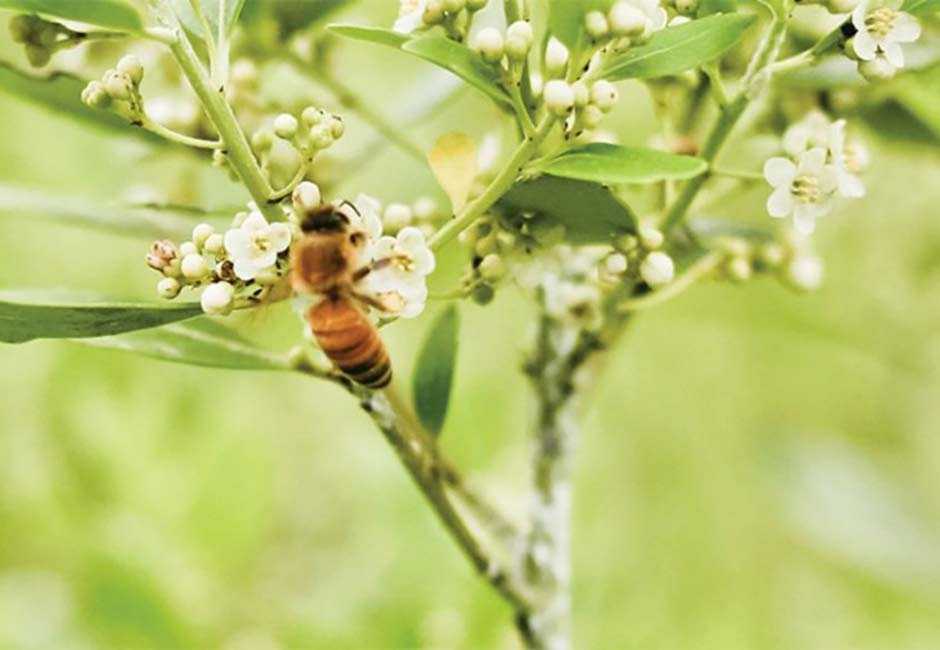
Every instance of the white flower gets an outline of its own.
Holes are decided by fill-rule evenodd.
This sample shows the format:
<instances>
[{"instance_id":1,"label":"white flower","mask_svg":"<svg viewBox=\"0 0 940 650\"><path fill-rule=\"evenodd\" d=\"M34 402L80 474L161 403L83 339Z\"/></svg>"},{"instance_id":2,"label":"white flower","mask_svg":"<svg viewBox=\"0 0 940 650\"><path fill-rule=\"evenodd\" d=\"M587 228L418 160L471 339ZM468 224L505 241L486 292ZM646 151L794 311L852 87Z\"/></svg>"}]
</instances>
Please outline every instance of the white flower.
<instances>
[{"instance_id":1,"label":"white flower","mask_svg":"<svg viewBox=\"0 0 940 650\"><path fill-rule=\"evenodd\" d=\"M225 315L231 312L234 302L234 286L227 282L222 281L211 284L203 291L200 302L202 308L205 313L213 315Z\"/></svg>"},{"instance_id":2,"label":"white flower","mask_svg":"<svg viewBox=\"0 0 940 650\"><path fill-rule=\"evenodd\" d=\"M406 227L399 232L396 237L386 236L379 238L371 248L371 255L376 269L364 278L363 285L367 292L381 296L391 294L396 297L399 304L390 306L390 310L400 317L412 318L421 313L427 298L426 276L435 269L435 257L426 242L424 234L420 229L413 227Z\"/></svg>"},{"instance_id":3,"label":"white flower","mask_svg":"<svg viewBox=\"0 0 940 650\"><path fill-rule=\"evenodd\" d=\"M353 201L354 210L348 209L343 211L350 220L350 226L365 232L368 238L369 243L373 243L381 237L383 228L381 215L382 211L381 203L375 198L365 194L359 194Z\"/></svg>"},{"instance_id":4,"label":"white flower","mask_svg":"<svg viewBox=\"0 0 940 650\"><path fill-rule=\"evenodd\" d=\"M830 155L836 178L839 193L846 198L862 198L866 192L865 187L861 180L852 170L859 168L854 165L855 161L849 158L846 152L845 132L846 120L839 120L831 126Z\"/></svg>"},{"instance_id":5,"label":"white flower","mask_svg":"<svg viewBox=\"0 0 940 650\"><path fill-rule=\"evenodd\" d=\"M423 16L427 7L427 0L401 0L399 15L393 26L393 30L400 33L409 34L422 27L423 27Z\"/></svg>"},{"instance_id":6,"label":"white flower","mask_svg":"<svg viewBox=\"0 0 940 650\"><path fill-rule=\"evenodd\" d=\"M252 212L238 227L227 231L224 237L224 245L233 263L235 275L242 280L252 280L262 271L271 267L276 263L277 255L287 249L291 242L291 232L287 224L280 222L269 224L259 212Z\"/></svg>"},{"instance_id":7,"label":"white flower","mask_svg":"<svg viewBox=\"0 0 940 650\"><path fill-rule=\"evenodd\" d=\"M830 149L832 134L832 124L826 115L818 110L811 110L800 121L792 125L785 131L782 142L784 151L795 159L808 149L819 147Z\"/></svg>"},{"instance_id":8,"label":"white flower","mask_svg":"<svg viewBox=\"0 0 940 650\"><path fill-rule=\"evenodd\" d=\"M873 61L877 59L883 59L895 69L904 67L904 58L900 43L912 42L918 39L922 30L917 20L907 12L899 11L903 0L869 0L859 4L852 13L852 22L857 31L852 42L855 54L863 61Z\"/></svg>"},{"instance_id":9,"label":"white flower","mask_svg":"<svg viewBox=\"0 0 940 650\"><path fill-rule=\"evenodd\" d=\"M787 158L775 157L767 161L764 167L764 176L774 189L767 202L767 208L771 217L783 218L792 214L795 228L802 234L809 234L813 232L816 219L828 213L831 209L833 194L837 185L836 176L832 167L826 164L827 152L824 148L815 148L801 154L796 165Z\"/></svg>"},{"instance_id":10,"label":"white flower","mask_svg":"<svg viewBox=\"0 0 940 650\"><path fill-rule=\"evenodd\" d=\"M783 137L783 148L790 156L797 158L806 151L815 148L821 148L827 150L827 160L833 167L839 193L846 198L859 198L865 195L865 188L861 180L855 173L864 166L865 154L864 150L859 150L860 156L855 155L856 147L846 144L846 120L839 120L833 123L820 111L815 110L810 112L799 122L788 128Z\"/></svg>"}]
</instances>

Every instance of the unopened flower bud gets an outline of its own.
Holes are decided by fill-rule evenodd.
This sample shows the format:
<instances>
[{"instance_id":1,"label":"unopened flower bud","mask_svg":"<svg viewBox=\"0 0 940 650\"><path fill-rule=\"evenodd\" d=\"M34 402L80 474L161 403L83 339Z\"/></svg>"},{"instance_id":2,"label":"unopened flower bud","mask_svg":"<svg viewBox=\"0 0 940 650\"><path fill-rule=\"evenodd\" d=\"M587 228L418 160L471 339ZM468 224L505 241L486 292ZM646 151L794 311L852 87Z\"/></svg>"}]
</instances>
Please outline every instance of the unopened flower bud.
<instances>
[{"instance_id":1,"label":"unopened flower bud","mask_svg":"<svg viewBox=\"0 0 940 650\"><path fill-rule=\"evenodd\" d=\"M497 62L502 58L504 50L504 41L502 35L497 28L487 27L479 31L473 39L472 48L476 51L488 62L493 63Z\"/></svg>"},{"instance_id":2,"label":"unopened flower bud","mask_svg":"<svg viewBox=\"0 0 940 650\"><path fill-rule=\"evenodd\" d=\"M445 11L449 13L454 14L458 13L463 10L466 5L466 0L443 0L443 4Z\"/></svg>"},{"instance_id":3,"label":"unopened flower bud","mask_svg":"<svg viewBox=\"0 0 940 650\"><path fill-rule=\"evenodd\" d=\"M153 243L146 257L146 262L151 268L162 272L169 266L172 261L178 257L178 252L176 246L169 240L158 240Z\"/></svg>"},{"instance_id":4,"label":"unopened flower bud","mask_svg":"<svg viewBox=\"0 0 940 650\"><path fill-rule=\"evenodd\" d=\"M125 74L121 73L116 70L109 70L105 75L103 79L103 85L108 94L114 99L124 101L130 100L133 85L129 77Z\"/></svg>"},{"instance_id":5,"label":"unopened flower bud","mask_svg":"<svg viewBox=\"0 0 940 650\"><path fill-rule=\"evenodd\" d=\"M634 37L642 35L647 28L648 20L644 13L639 9L628 2L621 1L614 4L610 9L608 13L608 23L613 34L620 36Z\"/></svg>"},{"instance_id":6,"label":"unopened flower bud","mask_svg":"<svg viewBox=\"0 0 940 650\"><path fill-rule=\"evenodd\" d=\"M391 203L385 208L382 221L385 227L391 231L396 232L407 226L411 223L413 215L410 207L401 203Z\"/></svg>"},{"instance_id":7,"label":"unopened flower bud","mask_svg":"<svg viewBox=\"0 0 940 650\"><path fill-rule=\"evenodd\" d=\"M861 61L858 66L858 71L867 81L872 82L885 81L894 77L898 70L884 57L879 56L869 61Z\"/></svg>"},{"instance_id":8,"label":"unopened flower bud","mask_svg":"<svg viewBox=\"0 0 940 650\"><path fill-rule=\"evenodd\" d=\"M445 14L445 8L442 0L429 0L422 16L422 22L426 25L430 26L438 24L443 21Z\"/></svg>"},{"instance_id":9,"label":"unopened flower bud","mask_svg":"<svg viewBox=\"0 0 940 650\"><path fill-rule=\"evenodd\" d=\"M202 248L210 236L214 234L214 229L210 224L202 223L194 227L192 234L192 240L197 248Z\"/></svg>"},{"instance_id":10,"label":"unopened flower bud","mask_svg":"<svg viewBox=\"0 0 940 650\"><path fill-rule=\"evenodd\" d=\"M281 113L275 119L273 125L274 133L280 138L286 140L292 140L296 135L298 127L298 121L294 116L287 113Z\"/></svg>"},{"instance_id":11,"label":"unopened flower bud","mask_svg":"<svg viewBox=\"0 0 940 650\"><path fill-rule=\"evenodd\" d=\"M205 241L204 245L204 249L208 254L216 255L222 252L224 248L224 238L222 234L214 233L209 236Z\"/></svg>"},{"instance_id":12,"label":"unopened flower bud","mask_svg":"<svg viewBox=\"0 0 940 650\"><path fill-rule=\"evenodd\" d=\"M721 250L730 256L735 257L745 257L750 253L751 247L747 241L739 237L729 237L722 240L720 243Z\"/></svg>"},{"instance_id":13,"label":"unopened flower bud","mask_svg":"<svg viewBox=\"0 0 940 650\"><path fill-rule=\"evenodd\" d=\"M582 108L587 105L590 100L590 92L587 85L582 81L579 80L571 84L575 99L574 103L577 108Z\"/></svg>"},{"instance_id":14,"label":"unopened flower bud","mask_svg":"<svg viewBox=\"0 0 940 650\"><path fill-rule=\"evenodd\" d=\"M482 283L474 287L471 293L471 299L477 304L482 306L488 304L493 300L495 293L493 288L490 284Z\"/></svg>"},{"instance_id":15,"label":"unopened flower bud","mask_svg":"<svg viewBox=\"0 0 940 650\"><path fill-rule=\"evenodd\" d=\"M194 243L190 241L182 243L179 248L179 254L180 258L195 254L198 252L198 249Z\"/></svg>"},{"instance_id":16,"label":"unopened flower bud","mask_svg":"<svg viewBox=\"0 0 940 650\"><path fill-rule=\"evenodd\" d=\"M677 12L682 15L689 16L693 15L697 12L699 5L699 0L673 0L673 3Z\"/></svg>"},{"instance_id":17,"label":"unopened flower bud","mask_svg":"<svg viewBox=\"0 0 940 650\"><path fill-rule=\"evenodd\" d=\"M822 2L832 14L841 14L850 13L859 5L859 0L830 0Z\"/></svg>"},{"instance_id":18,"label":"unopened flower bud","mask_svg":"<svg viewBox=\"0 0 940 650\"><path fill-rule=\"evenodd\" d=\"M321 123L327 118L327 113L317 107L309 106L304 109L301 115L301 119L305 125L309 128Z\"/></svg>"},{"instance_id":19,"label":"unopened flower bud","mask_svg":"<svg viewBox=\"0 0 940 650\"><path fill-rule=\"evenodd\" d=\"M555 37L551 37L546 47L545 58L545 65L547 73L551 76L558 76L563 73L567 65L569 57L569 52L567 47Z\"/></svg>"},{"instance_id":20,"label":"unopened flower bud","mask_svg":"<svg viewBox=\"0 0 940 650\"><path fill-rule=\"evenodd\" d=\"M509 25L506 34L506 52L509 57L516 60L523 60L527 55L532 45L534 35L532 27L528 21L520 20Z\"/></svg>"},{"instance_id":21,"label":"unopened flower bud","mask_svg":"<svg viewBox=\"0 0 940 650\"><path fill-rule=\"evenodd\" d=\"M588 35L595 39L599 39L607 36L610 30L609 24L606 16L600 11L588 11L585 17L585 29Z\"/></svg>"},{"instance_id":22,"label":"unopened flower bud","mask_svg":"<svg viewBox=\"0 0 940 650\"><path fill-rule=\"evenodd\" d=\"M211 315L226 315L231 312L234 301L234 286L227 282L223 281L211 284L203 291L200 302L204 312Z\"/></svg>"},{"instance_id":23,"label":"unopened flower bud","mask_svg":"<svg viewBox=\"0 0 940 650\"><path fill-rule=\"evenodd\" d=\"M674 264L672 258L665 253L658 251L654 251L647 255L640 265L640 275L644 282L651 287L658 287L669 283L673 280L675 272Z\"/></svg>"},{"instance_id":24,"label":"unopened flower bud","mask_svg":"<svg viewBox=\"0 0 940 650\"><path fill-rule=\"evenodd\" d=\"M546 106L549 110L557 115L562 116L570 112L574 105L575 101L575 95L571 85L562 80L551 80L545 84L543 92L544 101Z\"/></svg>"},{"instance_id":25,"label":"unopened flower bud","mask_svg":"<svg viewBox=\"0 0 940 650\"><path fill-rule=\"evenodd\" d=\"M268 151L272 148L274 140L274 135L269 129L263 128L255 132L252 136L251 144L254 150L258 153L264 153Z\"/></svg>"},{"instance_id":26,"label":"unopened flower bud","mask_svg":"<svg viewBox=\"0 0 940 650\"><path fill-rule=\"evenodd\" d=\"M344 135L345 129L344 123L341 117L333 115L326 120L326 124L328 125L330 133L334 140L338 140Z\"/></svg>"},{"instance_id":27,"label":"unopened flower bud","mask_svg":"<svg viewBox=\"0 0 940 650\"><path fill-rule=\"evenodd\" d=\"M321 205L321 193L318 186L314 183L309 181L302 181L294 190L292 194L292 203L295 210L299 215L305 215L310 213Z\"/></svg>"},{"instance_id":28,"label":"unopened flower bud","mask_svg":"<svg viewBox=\"0 0 940 650\"><path fill-rule=\"evenodd\" d=\"M592 103L605 112L609 111L614 107L618 100L618 92L615 86L607 80L599 80L592 85L590 98Z\"/></svg>"},{"instance_id":29,"label":"unopened flower bud","mask_svg":"<svg viewBox=\"0 0 940 650\"><path fill-rule=\"evenodd\" d=\"M111 97L107 92L101 82L97 81L91 81L82 92L81 97L83 103L90 107L100 109L106 109L111 103Z\"/></svg>"},{"instance_id":30,"label":"unopened flower bud","mask_svg":"<svg viewBox=\"0 0 940 650\"><path fill-rule=\"evenodd\" d=\"M785 274L785 279L796 289L803 291L813 291L818 289L822 284L824 273L823 261L818 257L811 255L798 255L788 264Z\"/></svg>"},{"instance_id":31,"label":"unopened flower bud","mask_svg":"<svg viewBox=\"0 0 940 650\"><path fill-rule=\"evenodd\" d=\"M607 256L604 262L605 271L613 275L619 275L624 273L628 267L628 261L626 256L621 253L614 253Z\"/></svg>"},{"instance_id":32,"label":"unopened flower bud","mask_svg":"<svg viewBox=\"0 0 940 650\"><path fill-rule=\"evenodd\" d=\"M329 147L333 144L333 138L330 127L327 123L321 123L311 128L310 133L310 145L316 149L325 149Z\"/></svg>"},{"instance_id":33,"label":"unopened flower bud","mask_svg":"<svg viewBox=\"0 0 940 650\"><path fill-rule=\"evenodd\" d=\"M489 254L496 252L498 248L498 241L494 232L490 232L490 233L477 239L474 246L474 254L482 258Z\"/></svg>"},{"instance_id":34,"label":"unopened flower bud","mask_svg":"<svg viewBox=\"0 0 940 650\"><path fill-rule=\"evenodd\" d=\"M415 219L419 221L427 221L433 218L437 211L437 206L434 200L429 197L419 197L415 202L412 208Z\"/></svg>"},{"instance_id":35,"label":"unopened flower bud","mask_svg":"<svg viewBox=\"0 0 940 650\"><path fill-rule=\"evenodd\" d=\"M660 248L664 242L664 234L658 229L649 225L641 225L638 229L638 235L640 244L647 250L654 250Z\"/></svg>"},{"instance_id":36,"label":"unopened flower bud","mask_svg":"<svg viewBox=\"0 0 940 650\"><path fill-rule=\"evenodd\" d=\"M144 73L144 68L139 58L131 54L121 58L117 64L116 69L119 73L126 75L134 85L139 85L142 80Z\"/></svg>"},{"instance_id":37,"label":"unopened flower bud","mask_svg":"<svg viewBox=\"0 0 940 650\"><path fill-rule=\"evenodd\" d=\"M184 277L191 280L200 280L208 274L209 269L203 256L197 253L192 253L184 256L181 263L181 271Z\"/></svg>"},{"instance_id":38,"label":"unopened flower bud","mask_svg":"<svg viewBox=\"0 0 940 650\"><path fill-rule=\"evenodd\" d=\"M494 282L502 278L506 272L506 268L501 256L494 253L492 253L485 256L479 264L478 269L481 277L487 281Z\"/></svg>"},{"instance_id":39,"label":"unopened flower bud","mask_svg":"<svg viewBox=\"0 0 940 650\"><path fill-rule=\"evenodd\" d=\"M178 296L181 290L181 284L176 279L169 277L164 277L157 283L157 292L160 297L167 299L172 299Z\"/></svg>"},{"instance_id":40,"label":"unopened flower bud","mask_svg":"<svg viewBox=\"0 0 940 650\"><path fill-rule=\"evenodd\" d=\"M752 276L753 270L750 260L745 257L735 256L728 261L726 267L729 278L735 281L740 282L746 281Z\"/></svg>"},{"instance_id":41,"label":"unopened flower bud","mask_svg":"<svg viewBox=\"0 0 940 650\"><path fill-rule=\"evenodd\" d=\"M630 252L636 249L639 245L639 240L637 236L630 234L619 236L614 243L615 248L624 252Z\"/></svg>"},{"instance_id":42,"label":"unopened flower bud","mask_svg":"<svg viewBox=\"0 0 940 650\"><path fill-rule=\"evenodd\" d=\"M758 258L766 267L774 268L778 267L783 261L786 255L784 248L779 244L774 242L763 245L759 250Z\"/></svg>"}]
</instances>

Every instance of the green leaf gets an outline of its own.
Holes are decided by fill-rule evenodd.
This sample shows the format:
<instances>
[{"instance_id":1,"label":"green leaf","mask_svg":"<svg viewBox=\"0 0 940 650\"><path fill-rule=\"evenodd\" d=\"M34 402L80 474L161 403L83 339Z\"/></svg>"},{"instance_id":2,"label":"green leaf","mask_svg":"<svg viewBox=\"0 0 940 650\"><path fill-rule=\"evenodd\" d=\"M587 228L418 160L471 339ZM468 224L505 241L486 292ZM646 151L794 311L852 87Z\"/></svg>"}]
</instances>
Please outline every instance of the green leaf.
<instances>
[{"instance_id":1,"label":"green leaf","mask_svg":"<svg viewBox=\"0 0 940 650\"><path fill-rule=\"evenodd\" d=\"M611 58L598 75L611 80L619 80L631 78L653 78L677 74L718 58L738 43L755 19L753 15L732 14L710 16L677 26L667 28L654 34L648 43L640 47L627 49L623 54Z\"/></svg>"},{"instance_id":2,"label":"green leaf","mask_svg":"<svg viewBox=\"0 0 940 650\"><path fill-rule=\"evenodd\" d=\"M652 149L628 147L604 143L595 143L563 152L560 156L539 164L539 170L551 175L606 184L637 183L651 183L667 180L685 180L704 173L708 166L706 161L695 157L673 154Z\"/></svg>"},{"instance_id":3,"label":"green leaf","mask_svg":"<svg viewBox=\"0 0 940 650\"><path fill-rule=\"evenodd\" d=\"M388 29L341 24L333 24L328 27L328 30L338 35L356 40L384 45L399 49L407 42L411 40L409 36Z\"/></svg>"},{"instance_id":4,"label":"green leaf","mask_svg":"<svg viewBox=\"0 0 940 650\"><path fill-rule=\"evenodd\" d=\"M428 35L409 41L402 46L402 50L416 55L455 74L471 85L484 92L498 103L511 104L510 99L499 84L499 74L495 68L487 64L479 55L462 45L442 36Z\"/></svg>"},{"instance_id":5,"label":"green leaf","mask_svg":"<svg viewBox=\"0 0 940 650\"><path fill-rule=\"evenodd\" d=\"M635 232L636 228L635 217L605 186L591 182L545 175L532 180L516 184L500 201L501 207L517 212L530 213L535 215L529 223L539 228L561 225L565 227L565 241L575 244L604 243L621 234Z\"/></svg>"},{"instance_id":6,"label":"green leaf","mask_svg":"<svg viewBox=\"0 0 940 650\"><path fill-rule=\"evenodd\" d=\"M245 5L242 15L242 21L252 22L268 16L279 24L281 35L288 35L294 32L308 29L351 1L349 0L325 0L284 2L284 0L253 0Z\"/></svg>"},{"instance_id":7,"label":"green leaf","mask_svg":"<svg viewBox=\"0 0 940 650\"><path fill-rule=\"evenodd\" d=\"M230 218L223 220L216 214L178 207L126 207L96 204L80 198L64 196L46 191L0 185L0 216L39 218L129 236L152 238L182 239L189 236L197 220L211 222L223 228Z\"/></svg>"},{"instance_id":8,"label":"green leaf","mask_svg":"<svg viewBox=\"0 0 940 650\"><path fill-rule=\"evenodd\" d=\"M915 15L924 15L940 11L940 0L906 0L902 6L902 10Z\"/></svg>"},{"instance_id":9,"label":"green leaf","mask_svg":"<svg viewBox=\"0 0 940 650\"><path fill-rule=\"evenodd\" d=\"M484 92L498 103L510 106L512 102L500 85L500 76L496 69L485 62L480 56L463 45L439 35L426 35L412 38L394 31L385 29L347 25L332 25L328 28L336 34L357 40L389 46L410 53L453 73L469 84Z\"/></svg>"},{"instance_id":10,"label":"green leaf","mask_svg":"<svg viewBox=\"0 0 940 650\"><path fill-rule=\"evenodd\" d=\"M94 127L137 137L154 144L167 145L169 141L139 128L132 128L126 120L108 111L93 109L83 104L80 99L81 93L88 82L67 73L58 72L43 76L37 76L25 73L12 67L8 63L0 62L0 91L36 104L51 111L79 121Z\"/></svg>"},{"instance_id":11,"label":"green leaf","mask_svg":"<svg viewBox=\"0 0 940 650\"><path fill-rule=\"evenodd\" d=\"M216 40L219 29L220 17L224 20L224 30L227 35L232 31L245 4L244 0L198 0L207 23L212 31L212 37ZM204 29L192 7L190 0L175 0L175 8L180 20L189 32L204 38ZM222 12L224 7L224 16L220 16Z\"/></svg>"},{"instance_id":12,"label":"green leaf","mask_svg":"<svg viewBox=\"0 0 940 650\"><path fill-rule=\"evenodd\" d=\"M4 8L27 13L35 13L54 18L78 21L123 32L142 33L144 28L140 15L135 7L127 0L0 0L0 8Z\"/></svg>"},{"instance_id":13,"label":"green leaf","mask_svg":"<svg viewBox=\"0 0 940 650\"><path fill-rule=\"evenodd\" d=\"M230 329L207 318L197 318L186 322L177 323L111 336L82 339L80 343L92 347L125 351L161 360L199 366L243 370L288 370L289 366L285 358L260 349L240 337Z\"/></svg>"},{"instance_id":14,"label":"green leaf","mask_svg":"<svg viewBox=\"0 0 940 650\"><path fill-rule=\"evenodd\" d=\"M721 13L734 13L737 9L737 0L701 0L696 14L698 18Z\"/></svg>"},{"instance_id":15,"label":"green leaf","mask_svg":"<svg viewBox=\"0 0 940 650\"><path fill-rule=\"evenodd\" d=\"M450 305L434 322L419 354L413 377L413 394L416 412L423 425L435 436L439 435L445 422L452 387L457 351L457 340L459 325L459 316L455 305Z\"/></svg>"},{"instance_id":16,"label":"green leaf","mask_svg":"<svg viewBox=\"0 0 940 650\"><path fill-rule=\"evenodd\" d=\"M109 335L153 327L194 317L202 313L200 305L196 303L165 304L153 303L112 302L77 300L72 296L64 297L53 292L3 291L0 295L0 342L20 343L39 338L79 338Z\"/></svg>"}]
</instances>

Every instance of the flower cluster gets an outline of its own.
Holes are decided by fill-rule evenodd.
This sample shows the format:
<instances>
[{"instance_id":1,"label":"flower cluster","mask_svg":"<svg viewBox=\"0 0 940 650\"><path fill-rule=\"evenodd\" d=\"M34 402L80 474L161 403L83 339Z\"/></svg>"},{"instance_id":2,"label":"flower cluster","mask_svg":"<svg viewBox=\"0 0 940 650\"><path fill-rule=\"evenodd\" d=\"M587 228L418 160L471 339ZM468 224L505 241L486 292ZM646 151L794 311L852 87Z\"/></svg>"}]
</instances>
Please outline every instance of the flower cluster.
<instances>
[{"instance_id":1,"label":"flower cluster","mask_svg":"<svg viewBox=\"0 0 940 650\"><path fill-rule=\"evenodd\" d=\"M914 42L920 37L921 28L917 20L910 14L900 10L903 0L864 0L852 12L852 24L857 31L851 41L849 50L859 61L859 70L867 79L885 79L893 77L904 65L904 55L900 44Z\"/></svg>"},{"instance_id":2,"label":"flower cluster","mask_svg":"<svg viewBox=\"0 0 940 650\"><path fill-rule=\"evenodd\" d=\"M9 29L13 42L23 45L27 59L32 67L41 67L46 65L56 51L76 45L83 36L58 23L47 21L35 15L21 14L10 18Z\"/></svg>"},{"instance_id":3,"label":"flower cluster","mask_svg":"<svg viewBox=\"0 0 940 650\"><path fill-rule=\"evenodd\" d=\"M140 84L144 75L144 69L140 60L135 55L125 55L114 68L107 70L99 81L91 81L82 92L81 99L89 107L101 109L110 109L129 120L133 122L138 122L144 113L140 90Z\"/></svg>"},{"instance_id":4,"label":"flower cluster","mask_svg":"<svg viewBox=\"0 0 940 650\"><path fill-rule=\"evenodd\" d=\"M837 195L851 199L863 197L866 190L857 174L867 165L867 155L862 145L846 142L845 119L831 123L821 112L814 111L788 129L783 138L783 147L788 156L771 158L764 164L764 176L774 190L766 201L769 215L776 218L792 217L794 228L803 235L811 234L815 228L816 220L830 212Z\"/></svg>"},{"instance_id":5,"label":"flower cluster","mask_svg":"<svg viewBox=\"0 0 940 650\"><path fill-rule=\"evenodd\" d=\"M486 6L488 0L401 0L398 17L394 24L393 29L401 33L410 33L426 29L438 25L443 25L450 33L465 35L474 13Z\"/></svg>"}]
</instances>

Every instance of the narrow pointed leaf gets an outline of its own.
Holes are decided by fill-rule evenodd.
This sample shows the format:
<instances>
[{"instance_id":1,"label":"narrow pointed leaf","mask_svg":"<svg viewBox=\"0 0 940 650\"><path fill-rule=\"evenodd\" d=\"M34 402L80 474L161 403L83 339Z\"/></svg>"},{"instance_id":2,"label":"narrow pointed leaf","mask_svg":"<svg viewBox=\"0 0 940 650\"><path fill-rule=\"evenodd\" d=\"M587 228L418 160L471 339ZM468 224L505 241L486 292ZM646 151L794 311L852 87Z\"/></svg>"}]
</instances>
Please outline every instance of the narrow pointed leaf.
<instances>
[{"instance_id":1,"label":"narrow pointed leaf","mask_svg":"<svg viewBox=\"0 0 940 650\"><path fill-rule=\"evenodd\" d=\"M634 232L636 228L635 218L631 211L604 186L596 183L545 175L532 180L516 184L500 201L499 205L506 210L534 215L530 221L535 228L558 226L565 226L564 241L575 244L606 243L613 237L626 233Z\"/></svg>"},{"instance_id":2,"label":"narrow pointed leaf","mask_svg":"<svg viewBox=\"0 0 940 650\"><path fill-rule=\"evenodd\" d=\"M551 175L606 184L635 183L651 183L666 180L683 180L705 173L708 164L700 158L673 154L652 149L628 147L603 143L593 143L585 146L569 150L539 166L540 170Z\"/></svg>"},{"instance_id":3,"label":"narrow pointed leaf","mask_svg":"<svg viewBox=\"0 0 940 650\"><path fill-rule=\"evenodd\" d=\"M191 320L117 335L83 339L78 342L92 347L125 351L161 360L199 366L243 370L288 370L289 366L285 358L261 349L243 339L230 329L207 318L198 318Z\"/></svg>"},{"instance_id":4,"label":"narrow pointed leaf","mask_svg":"<svg viewBox=\"0 0 940 650\"><path fill-rule=\"evenodd\" d=\"M0 0L0 8L9 9L26 13L36 13L47 17L78 21L123 32L142 33L144 28L140 15L135 7L127 0Z\"/></svg>"},{"instance_id":5,"label":"narrow pointed leaf","mask_svg":"<svg viewBox=\"0 0 940 650\"><path fill-rule=\"evenodd\" d=\"M677 74L718 58L737 44L754 21L754 16L739 14L713 15L659 31L643 46L628 49L623 54L610 58L599 75L612 81L632 78L653 78Z\"/></svg>"},{"instance_id":6,"label":"narrow pointed leaf","mask_svg":"<svg viewBox=\"0 0 940 650\"><path fill-rule=\"evenodd\" d=\"M201 221L208 221L222 228L230 219L222 220L220 215L176 207L126 207L111 205L100 205L78 197L65 197L50 192L4 185L0 185L0 218L36 218L128 236L148 238L165 238L182 239L190 234L194 225Z\"/></svg>"},{"instance_id":7,"label":"narrow pointed leaf","mask_svg":"<svg viewBox=\"0 0 940 650\"><path fill-rule=\"evenodd\" d=\"M0 342L20 343L40 338L79 338L109 335L153 327L194 317L202 313L199 303L152 303L89 301L62 296L53 292L5 291L0 293Z\"/></svg>"},{"instance_id":8,"label":"narrow pointed leaf","mask_svg":"<svg viewBox=\"0 0 940 650\"><path fill-rule=\"evenodd\" d=\"M212 32L212 38L217 38L220 20L224 21L224 30L227 35L232 31L245 4L245 0L198 0L204 16ZM175 0L175 9L182 23L189 32L204 38L204 30L201 23L193 9L190 0Z\"/></svg>"},{"instance_id":9,"label":"narrow pointed leaf","mask_svg":"<svg viewBox=\"0 0 940 650\"><path fill-rule=\"evenodd\" d=\"M337 24L329 25L329 31L341 36L356 40L384 45L399 49L407 42L411 40L409 36L389 29L369 27L355 25Z\"/></svg>"},{"instance_id":10,"label":"narrow pointed leaf","mask_svg":"<svg viewBox=\"0 0 940 650\"><path fill-rule=\"evenodd\" d=\"M459 316L455 305L450 305L434 322L419 354L413 377L413 395L416 413L424 426L435 436L439 435L445 422L452 387L457 351L457 338L459 326Z\"/></svg>"},{"instance_id":11,"label":"narrow pointed leaf","mask_svg":"<svg viewBox=\"0 0 940 650\"><path fill-rule=\"evenodd\" d=\"M402 50L416 55L455 74L471 85L484 92L496 102L509 105L510 101L506 93L499 84L499 74L494 67L489 65L477 54L466 47L442 36L428 35L409 41L402 46Z\"/></svg>"}]
</instances>

